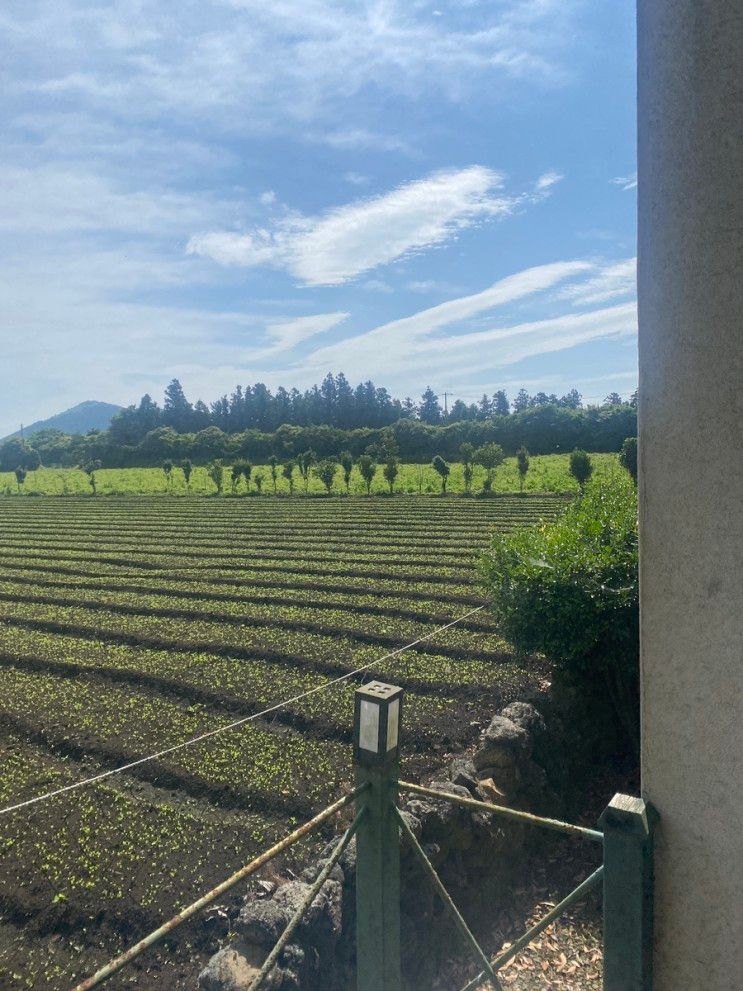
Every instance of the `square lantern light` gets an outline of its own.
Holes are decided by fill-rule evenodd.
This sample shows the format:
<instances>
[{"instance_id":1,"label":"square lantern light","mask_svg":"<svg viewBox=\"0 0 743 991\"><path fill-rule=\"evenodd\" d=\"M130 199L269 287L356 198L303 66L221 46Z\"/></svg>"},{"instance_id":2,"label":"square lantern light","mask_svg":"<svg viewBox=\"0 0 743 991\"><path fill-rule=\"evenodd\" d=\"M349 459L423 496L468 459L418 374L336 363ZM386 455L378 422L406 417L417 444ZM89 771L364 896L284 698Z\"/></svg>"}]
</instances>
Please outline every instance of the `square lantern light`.
<instances>
[{"instance_id":1,"label":"square lantern light","mask_svg":"<svg viewBox=\"0 0 743 991\"><path fill-rule=\"evenodd\" d=\"M398 754L401 707L403 688L374 681L358 689L355 694L354 737L355 758L359 763L369 766L388 765L397 760Z\"/></svg>"}]
</instances>

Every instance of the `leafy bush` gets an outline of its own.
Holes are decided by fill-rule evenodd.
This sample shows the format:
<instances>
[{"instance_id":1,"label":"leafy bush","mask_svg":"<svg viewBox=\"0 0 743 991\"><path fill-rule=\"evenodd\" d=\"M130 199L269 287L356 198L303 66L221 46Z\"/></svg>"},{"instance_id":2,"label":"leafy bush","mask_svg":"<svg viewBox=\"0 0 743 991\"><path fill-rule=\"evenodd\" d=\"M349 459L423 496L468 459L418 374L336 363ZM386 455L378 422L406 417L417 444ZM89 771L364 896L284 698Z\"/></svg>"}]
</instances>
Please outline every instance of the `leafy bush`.
<instances>
[{"instance_id":1,"label":"leafy bush","mask_svg":"<svg viewBox=\"0 0 743 991\"><path fill-rule=\"evenodd\" d=\"M628 437L623 442L619 458L621 464L628 472L632 478L635 484L637 484L638 476L638 450L636 437Z\"/></svg>"},{"instance_id":2,"label":"leafy bush","mask_svg":"<svg viewBox=\"0 0 743 991\"><path fill-rule=\"evenodd\" d=\"M517 464L519 475L520 487L520 491L523 492L524 484L530 466L529 451L523 446L516 451Z\"/></svg>"},{"instance_id":3,"label":"leafy bush","mask_svg":"<svg viewBox=\"0 0 743 991\"><path fill-rule=\"evenodd\" d=\"M446 489L448 478L452 468L438 455L436 455L431 463L433 468L441 478L442 493L446 494Z\"/></svg>"},{"instance_id":4,"label":"leafy bush","mask_svg":"<svg viewBox=\"0 0 743 991\"><path fill-rule=\"evenodd\" d=\"M571 453L569 462L571 475L575 478L583 491L593 472L593 465L590 457L587 452L583 450L576 449Z\"/></svg>"},{"instance_id":5,"label":"leafy bush","mask_svg":"<svg viewBox=\"0 0 743 991\"><path fill-rule=\"evenodd\" d=\"M522 653L541 652L570 680L605 690L623 731L635 746L637 741L639 633L637 501L634 487L627 475L614 474L608 481L589 483L583 496L570 505L555 523L494 536L491 549L482 559L482 570L489 588L493 612L502 634Z\"/></svg>"}]
</instances>

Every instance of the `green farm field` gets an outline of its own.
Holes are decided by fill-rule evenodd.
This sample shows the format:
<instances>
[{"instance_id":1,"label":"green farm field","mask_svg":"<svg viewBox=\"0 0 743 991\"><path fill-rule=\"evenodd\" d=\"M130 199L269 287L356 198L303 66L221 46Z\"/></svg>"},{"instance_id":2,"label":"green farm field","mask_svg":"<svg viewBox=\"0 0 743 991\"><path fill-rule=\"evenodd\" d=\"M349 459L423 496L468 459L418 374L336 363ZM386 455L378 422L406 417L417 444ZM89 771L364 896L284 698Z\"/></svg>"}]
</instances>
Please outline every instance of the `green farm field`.
<instances>
[{"instance_id":1,"label":"green farm field","mask_svg":"<svg viewBox=\"0 0 743 991\"><path fill-rule=\"evenodd\" d=\"M566 499L548 494L490 499L302 499L10 498L0 500L0 808L158 751L318 686L408 643L483 602L473 562L493 529L506 530L554 518ZM290 704L271 715L80 790L0 816L0 988L64 990L218 882L332 799L349 784L353 681ZM496 707L536 686L547 674L539 663L519 663L484 612L366 672L407 688L404 735L407 771L417 775L472 739ZM210 948L203 926L190 929L110 982L110 988L191 988ZM161 471L103 472L102 490L127 483L142 491L163 484ZM59 473L39 471L33 478L60 478Z\"/></svg>"},{"instance_id":2,"label":"green farm field","mask_svg":"<svg viewBox=\"0 0 743 991\"><path fill-rule=\"evenodd\" d=\"M204 467L195 467L188 488L180 468L175 466L169 483L162 468L100 469L96 474L97 495L216 495L216 488ZM524 491L531 493L553 493L576 492L579 487L569 472L569 454L531 456L529 471L525 480ZM79 469L42 468L29 474L19 494L32 495L90 495L91 489L87 474ZM402 464L394 487L397 493L430 495L441 493L441 479L430 465ZM520 482L515 458L508 458L495 472L492 491L505 494L519 492ZM446 491L452 494L462 493L464 489L462 464L453 463ZM591 457L597 474L609 470L618 463L616 454L593 454ZM0 495L18 495L19 491L13 472L0 473ZM253 479L258 472L263 475L263 495L272 495L274 491L269 466L254 465ZM351 479L350 492L354 495L366 495L366 485L355 467ZM379 466L372 487L372 494L386 494L390 491ZM324 484L313 474L307 487L310 494L326 494ZM474 466L473 492L481 491L485 476L484 468ZM332 491L340 495L346 493L342 472L338 469ZM277 493L289 495L289 483L279 473L276 488ZM294 484L294 496L305 494L304 484L297 469ZM241 480L235 494L246 494L245 481ZM255 494L256 488L253 481L249 489Z\"/></svg>"}]
</instances>

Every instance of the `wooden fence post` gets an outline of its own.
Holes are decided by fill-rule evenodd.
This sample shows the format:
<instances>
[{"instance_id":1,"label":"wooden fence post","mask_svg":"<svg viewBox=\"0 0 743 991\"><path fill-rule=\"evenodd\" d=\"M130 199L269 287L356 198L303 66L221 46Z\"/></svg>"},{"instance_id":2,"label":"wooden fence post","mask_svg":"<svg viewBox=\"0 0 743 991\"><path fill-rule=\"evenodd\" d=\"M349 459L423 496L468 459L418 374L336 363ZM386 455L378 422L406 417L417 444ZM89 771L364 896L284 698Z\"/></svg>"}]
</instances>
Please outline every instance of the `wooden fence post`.
<instances>
[{"instance_id":1,"label":"wooden fence post","mask_svg":"<svg viewBox=\"0 0 743 991\"><path fill-rule=\"evenodd\" d=\"M658 816L653 807L640 798L616 794L598 820L604 832L604 991L652 991L653 885L653 832Z\"/></svg>"},{"instance_id":2,"label":"wooden fence post","mask_svg":"<svg viewBox=\"0 0 743 991\"><path fill-rule=\"evenodd\" d=\"M357 690L355 697L354 754L356 784L367 786L357 800L357 808L367 807L357 832L356 893L357 918L356 927L357 991L400 991L400 843L398 823L393 809L398 797L399 735L402 689L377 682L373 682Z\"/></svg>"}]
</instances>

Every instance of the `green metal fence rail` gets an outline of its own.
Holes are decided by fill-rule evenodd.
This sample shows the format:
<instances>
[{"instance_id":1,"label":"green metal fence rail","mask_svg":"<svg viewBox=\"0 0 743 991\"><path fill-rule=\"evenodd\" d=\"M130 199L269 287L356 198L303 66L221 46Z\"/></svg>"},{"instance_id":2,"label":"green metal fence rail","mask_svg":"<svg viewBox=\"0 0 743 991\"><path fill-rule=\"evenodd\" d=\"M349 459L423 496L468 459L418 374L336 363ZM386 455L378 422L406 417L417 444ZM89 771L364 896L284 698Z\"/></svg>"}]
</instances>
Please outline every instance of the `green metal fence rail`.
<instances>
[{"instance_id":1,"label":"green metal fence rail","mask_svg":"<svg viewBox=\"0 0 743 991\"><path fill-rule=\"evenodd\" d=\"M354 802L356 814L254 979L249 991L261 989L302 919L352 839L356 837L356 929L357 991L401 991L400 902L400 838L408 842L454 921L480 971L461 991L473 991L488 980L497 991L502 991L497 972L570 907L602 884L604 911L604 991L652 991L653 831L658 817L653 807L640 798L616 794L602 815L596 830L399 780L400 731L403 689L374 681L355 692L354 737L355 788L77 986L72 991L90 991L229 890ZM399 790L443 801L603 845L603 864L504 951L490 959L475 938L399 808Z\"/></svg>"}]
</instances>

